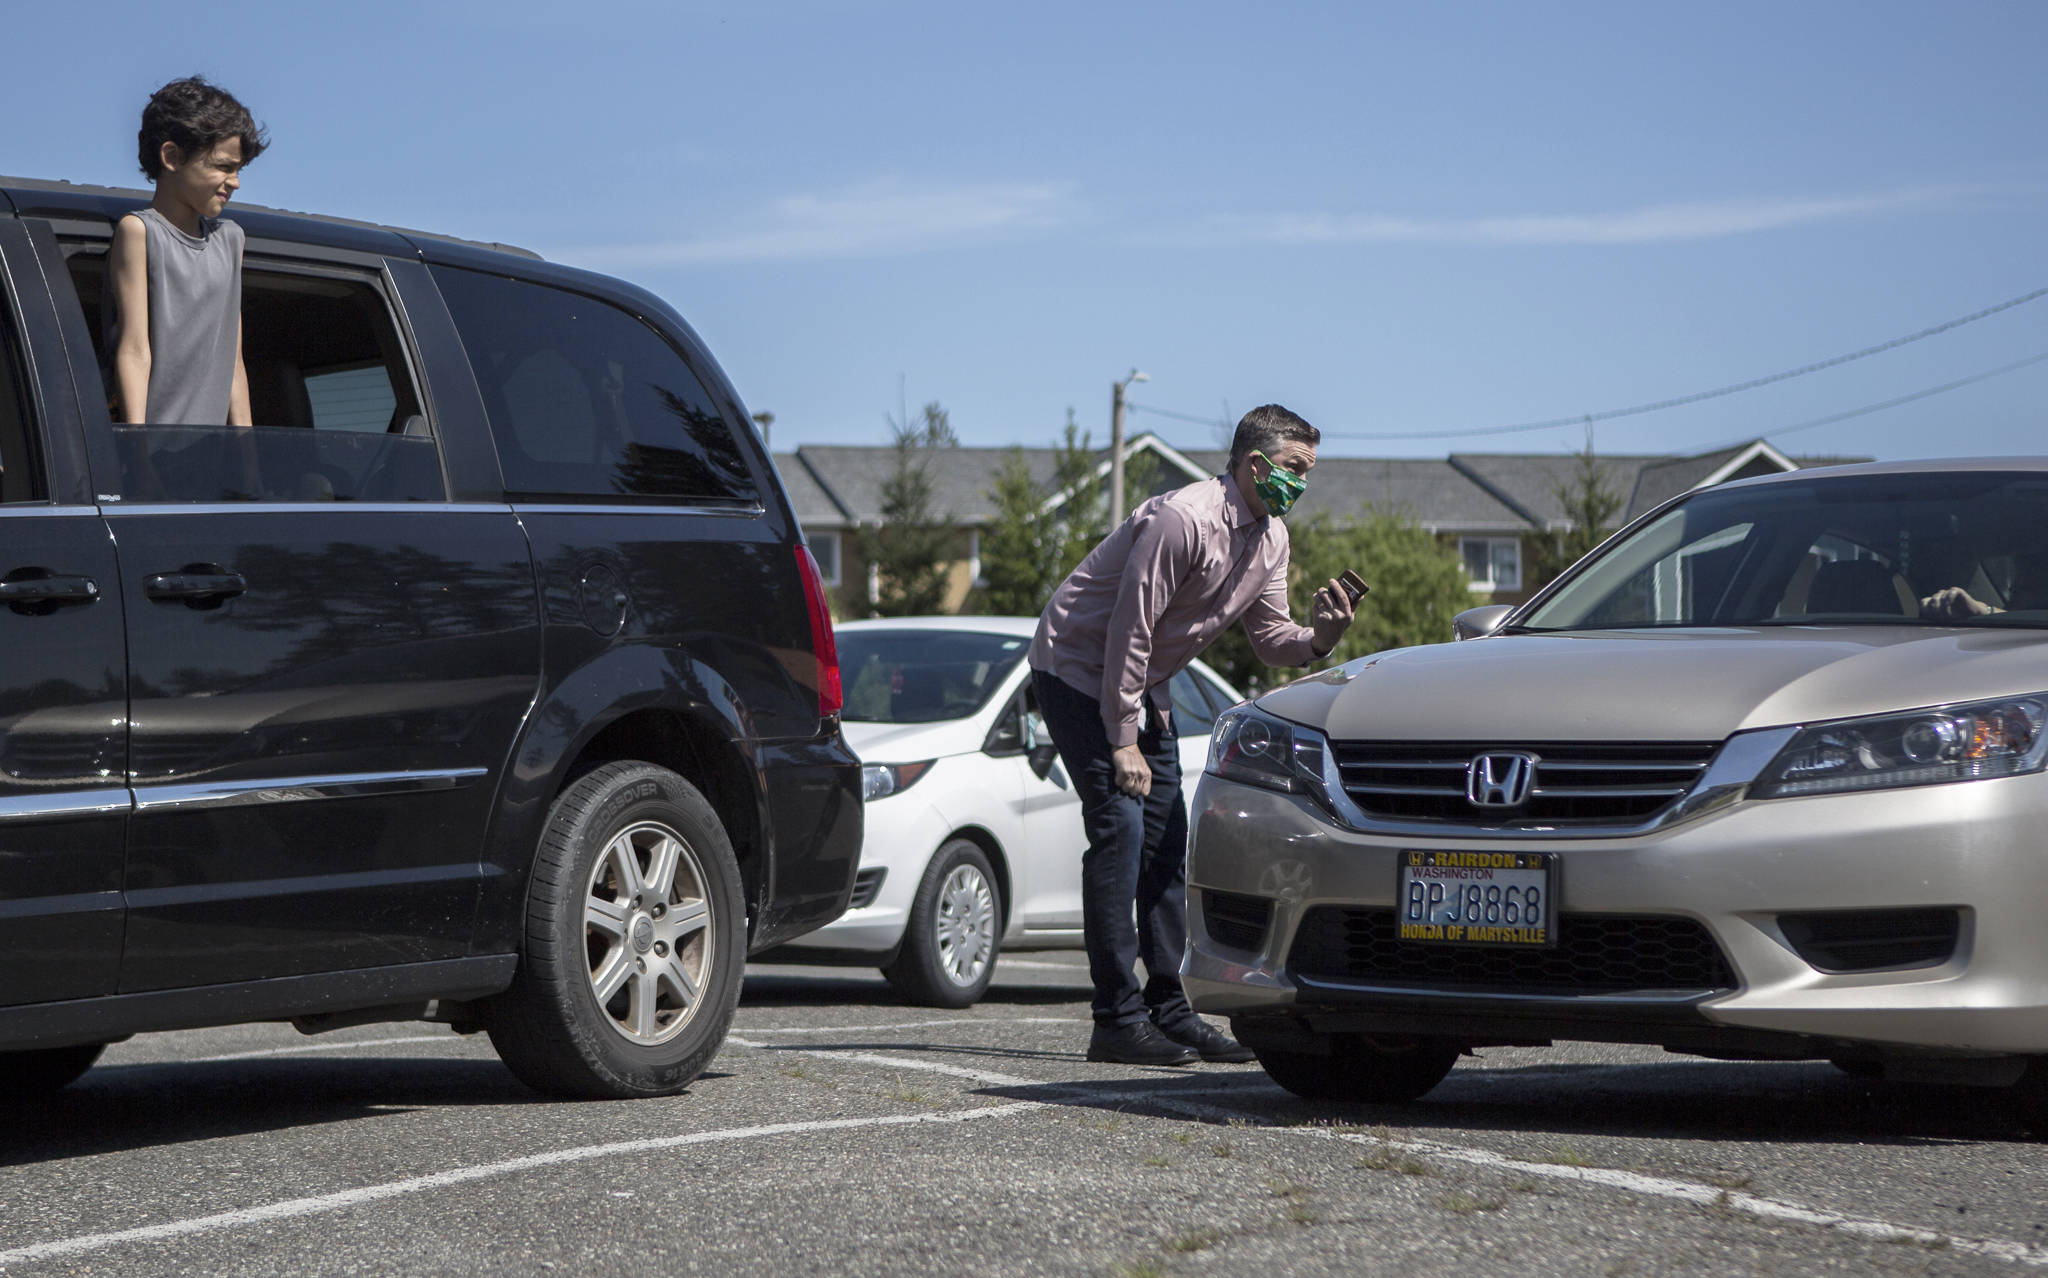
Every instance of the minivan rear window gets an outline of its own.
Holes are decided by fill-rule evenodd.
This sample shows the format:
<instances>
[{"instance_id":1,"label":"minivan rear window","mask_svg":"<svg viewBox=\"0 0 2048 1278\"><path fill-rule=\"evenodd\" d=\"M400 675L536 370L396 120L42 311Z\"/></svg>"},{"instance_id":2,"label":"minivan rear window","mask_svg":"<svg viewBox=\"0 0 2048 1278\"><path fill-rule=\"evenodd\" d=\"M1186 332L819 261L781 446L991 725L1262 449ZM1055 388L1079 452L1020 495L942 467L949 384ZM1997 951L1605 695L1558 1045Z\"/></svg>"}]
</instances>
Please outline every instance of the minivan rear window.
<instances>
[{"instance_id":1,"label":"minivan rear window","mask_svg":"<svg viewBox=\"0 0 2048 1278\"><path fill-rule=\"evenodd\" d=\"M758 501L758 489L732 433L704 386L673 346L647 323L620 308L568 290L456 268L436 267L433 272L463 339L493 429L508 492L519 498L597 498L747 504Z\"/></svg>"}]
</instances>

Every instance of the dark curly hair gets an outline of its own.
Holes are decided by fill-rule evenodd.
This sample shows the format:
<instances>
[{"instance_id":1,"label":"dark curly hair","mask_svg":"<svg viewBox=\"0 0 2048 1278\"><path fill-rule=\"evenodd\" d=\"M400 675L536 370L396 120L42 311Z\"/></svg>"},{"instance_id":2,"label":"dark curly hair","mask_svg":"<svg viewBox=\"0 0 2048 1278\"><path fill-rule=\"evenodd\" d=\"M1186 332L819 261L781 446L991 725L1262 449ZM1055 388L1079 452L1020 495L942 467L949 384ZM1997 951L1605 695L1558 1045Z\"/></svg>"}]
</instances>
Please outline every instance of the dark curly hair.
<instances>
[{"instance_id":1,"label":"dark curly hair","mask_svg":"<svg viewBox=\"0 0 2048 1278\"><path fill-rule=\"evenodd\" d=\"M235 97L197 75L169 82L153 94L143 111L138 138L138 157L141 169L153 183L162 176L161 145L167 141L175 144L184 155L203 154L230 137L241 139L244 165L254 160L268 145L268 136L248 111Z\"/></svg>"}]
</instances>

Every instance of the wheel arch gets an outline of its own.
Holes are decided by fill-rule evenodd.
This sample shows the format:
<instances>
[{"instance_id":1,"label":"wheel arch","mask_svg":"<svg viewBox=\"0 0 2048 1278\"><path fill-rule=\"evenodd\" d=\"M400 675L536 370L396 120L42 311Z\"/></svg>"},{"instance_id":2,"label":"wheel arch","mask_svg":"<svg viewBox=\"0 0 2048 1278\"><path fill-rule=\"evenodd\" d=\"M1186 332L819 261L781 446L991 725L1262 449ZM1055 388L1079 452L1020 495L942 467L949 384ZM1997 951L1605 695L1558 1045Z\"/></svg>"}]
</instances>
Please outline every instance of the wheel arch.
<instances>
[{"instance_id":1,"label":"wheel arch","mask_svg":"<svg viewBox=\"0 0 2048 1278\"><path fill-rule=\"evenodd\" d=\"M533 856L551 804L577 778L611 761L635 759L669 768L701 791L724 825L740 868L750 931L757 921L774 880L767 804L744 704L716 671L683 653L638 646L614 651L563 679L535 704L507 771L485 850L488 888L478 916L476 952L504 952L518 949Z\"/></svg>"}]
</instances>

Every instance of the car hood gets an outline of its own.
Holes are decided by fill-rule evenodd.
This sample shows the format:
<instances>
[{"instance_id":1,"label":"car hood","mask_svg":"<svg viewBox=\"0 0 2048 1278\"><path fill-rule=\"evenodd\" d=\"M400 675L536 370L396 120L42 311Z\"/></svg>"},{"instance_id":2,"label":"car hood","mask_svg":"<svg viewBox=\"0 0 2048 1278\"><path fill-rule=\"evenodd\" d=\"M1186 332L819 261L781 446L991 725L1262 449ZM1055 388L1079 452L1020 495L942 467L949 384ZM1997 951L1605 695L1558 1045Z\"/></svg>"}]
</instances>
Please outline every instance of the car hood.
<instances>
[{"instance_id":1,"label":"car hood","mask_svg":"<svg viewBox=\"0 0 2048 1278\"><path fill-rule=\"evenodd\" d=\"M1739 730L1794 724L2048 689L2048 631L1890 627L1802 627L1513 635L1397 650L1351 662L1271 692L1258 704L1284 718L1322 728L1340 740L1717 740Z\"/></svg>"},{"instance_id":2,"label":"car hood","mask_svg":"<svg viewBox=\"0 0 2048 1278\"><path fill-rule=\"evenodd\" d=\"M978 715L972 718L915 724L842 721L842 732L847 742L864 762L904 763L968 753L980 748L987 735L989 725Z\"/></svg>"}]
</instances>

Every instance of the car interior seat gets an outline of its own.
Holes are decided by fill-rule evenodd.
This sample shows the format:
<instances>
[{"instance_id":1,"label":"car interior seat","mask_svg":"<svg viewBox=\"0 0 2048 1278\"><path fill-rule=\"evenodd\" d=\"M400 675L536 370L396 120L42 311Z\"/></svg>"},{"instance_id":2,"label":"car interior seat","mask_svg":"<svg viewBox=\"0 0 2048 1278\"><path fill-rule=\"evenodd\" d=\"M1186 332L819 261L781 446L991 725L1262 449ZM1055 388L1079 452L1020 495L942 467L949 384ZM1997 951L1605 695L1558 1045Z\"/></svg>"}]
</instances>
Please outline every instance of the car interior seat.
<instances>
[{"instance_id":1,"label":"car interior seat","mask_svg":"<svg viewBox=\"0 0 2048 1278\"><path fill-rule=\"evenodd\" d=\"M1814 574L1805 608L1808 614L1848 613L1906 617L1917 615L1917 600L1903 579L1888 566L1874 559L1832 561L1821 565Z\"/></svg>"}]
</instances>

